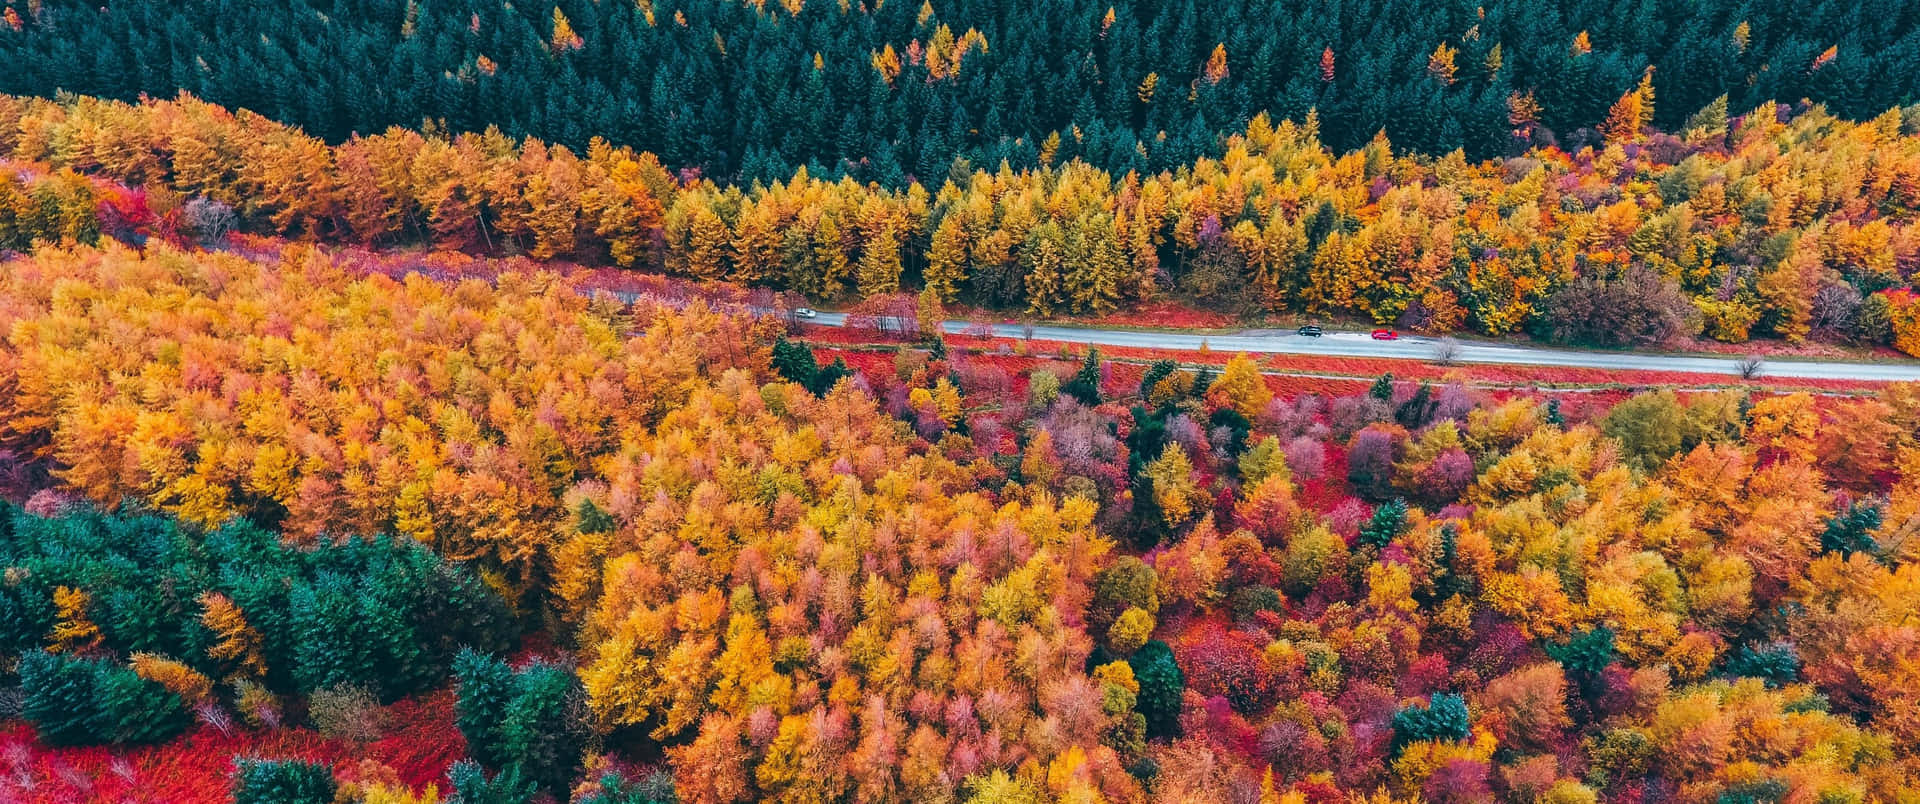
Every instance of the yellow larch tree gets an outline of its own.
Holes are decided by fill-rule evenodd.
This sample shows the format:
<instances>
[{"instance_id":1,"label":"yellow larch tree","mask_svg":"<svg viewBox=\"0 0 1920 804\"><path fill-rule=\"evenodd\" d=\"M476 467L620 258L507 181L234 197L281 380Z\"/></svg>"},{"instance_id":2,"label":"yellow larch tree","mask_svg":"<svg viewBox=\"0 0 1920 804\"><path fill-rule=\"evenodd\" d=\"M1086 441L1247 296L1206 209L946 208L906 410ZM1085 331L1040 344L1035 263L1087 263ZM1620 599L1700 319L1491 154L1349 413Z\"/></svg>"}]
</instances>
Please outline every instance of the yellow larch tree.
<instances>
[{"instance_id":1,"label":"yellow larch tree","mask_svg":"<svg viewBox=\"0 0 1920 804\"><path fill-rule=\"evenodd\" d=\"M1226 363L1221 374L1207 390L1208 401L1215 406L1233 409L1251 421L1261 414L1273 397L1273 393L1268 386L1257 364L1244 353L1238 353Z\"/></svg>"}]
</instances>

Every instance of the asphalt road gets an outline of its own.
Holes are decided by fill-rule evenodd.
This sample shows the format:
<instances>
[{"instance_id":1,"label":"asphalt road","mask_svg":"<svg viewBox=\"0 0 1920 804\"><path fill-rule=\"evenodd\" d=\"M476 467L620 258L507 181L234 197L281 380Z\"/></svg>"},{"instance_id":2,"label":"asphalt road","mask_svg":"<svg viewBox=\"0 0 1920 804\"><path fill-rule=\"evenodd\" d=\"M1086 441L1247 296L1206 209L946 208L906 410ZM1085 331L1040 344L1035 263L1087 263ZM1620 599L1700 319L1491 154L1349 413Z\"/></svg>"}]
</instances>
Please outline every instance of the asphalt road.
<instances>
[{"instance_id":1,"label":"asphalt road","mask_svg":"<svg viewBox=\"0 0 1920 804\"><path fill-rule=\"evenodd\" d=\"M1302 337L1290 331L1258 331L1226 335L1204 335L1167 331L1121 330L1035 325L1032 330L1033 339L1110 346L1182 350L1198 349L1204 341L1212 351L1434 360L1438 346L1437 339L1406 335L1395 341L1375 341L1365 332L1328 332L1321 337ZM1454 361L1464 363L1524 365L1741 375L1740 359L1644 353L1583 351L1461 341L1455 345ZM1783 359L1765 360L1760 376L1791 378L1884 381L1920 380L1920 364ZM821 312L806 323L829 326L844 326L845 314ZM995 336L1017 338L1026 335L1022 325L993 325ZM948 320L943 326L948 333L960 334L972 323Z\"/></svg>"}]
</instances>

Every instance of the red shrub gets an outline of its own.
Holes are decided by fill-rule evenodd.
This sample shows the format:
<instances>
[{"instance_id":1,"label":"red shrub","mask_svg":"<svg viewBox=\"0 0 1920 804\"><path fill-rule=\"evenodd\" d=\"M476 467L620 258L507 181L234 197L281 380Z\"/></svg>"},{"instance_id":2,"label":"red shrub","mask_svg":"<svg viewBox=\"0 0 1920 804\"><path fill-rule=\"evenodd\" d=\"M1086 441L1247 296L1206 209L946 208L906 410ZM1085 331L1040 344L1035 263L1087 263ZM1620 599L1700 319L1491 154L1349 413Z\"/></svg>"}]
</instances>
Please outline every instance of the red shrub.
<instances>
[{"instance_id":1,"label":"red shrub","mask_svg":"<svg viewBox=\"0 0 1920 804\"><path fill-rule=\"evenodd\" d=\"M1282 690L1281 680L1266 660L1264 639L1243 631L1229 630L1212 623L1187 633L1177 651L1178 662L1186 674L1189 688L1204 696L1224 698L1235 711L1252 716L1263 714L1275 704Z\"/></svg>"},{"instance_id":2,"label":"red shrub","mask_svg":"<svg viewBox=\"0 0 1920 804\"><path fill-rule=\"evenodd\" d=\"M398 702L387 711L391 725L386 735L357 754L351 746L305 728L224 731L205 724L167 743L152 746L51 748L42 743L29 725L15 720L0 729L0 802L81 802L104 801L165 804L226 803L233 759L249 757L302 759L332 766L345 777L359 778L363 760L390 769L398 780L418 789L432 783L445 787L444 773L449 764L465 755L465 743L453 722L453 694L448 690Z\"/></svg>"},{"instance_id":3,"label":"red shrub","mask_svg":"<svg viewBox=\"0 0 1920 804\"><path fill-rule=\"evenodd\" d=\"M1489 769L1486 763L1467 759L1455 759L1438 768L1428 779L1422 791L1424 800L1437 803L1468 802L1480 802L1492 800L1493 796L1489 781Z\"/></svg>"}]
</instances>

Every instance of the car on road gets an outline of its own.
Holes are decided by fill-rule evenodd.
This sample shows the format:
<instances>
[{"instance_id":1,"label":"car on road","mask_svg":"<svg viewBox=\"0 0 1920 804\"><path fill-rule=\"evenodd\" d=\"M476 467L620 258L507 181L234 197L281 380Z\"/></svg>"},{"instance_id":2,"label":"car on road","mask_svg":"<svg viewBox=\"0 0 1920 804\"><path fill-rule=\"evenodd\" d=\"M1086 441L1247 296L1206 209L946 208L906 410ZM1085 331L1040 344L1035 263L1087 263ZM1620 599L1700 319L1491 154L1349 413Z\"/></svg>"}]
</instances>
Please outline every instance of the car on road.
<instances>
[{"instance_id":1,"label":"car on road","mask_svg":"<svg viewBox=\"0 0 1920 804\"><path fill-rule=\"evenodd\" d=\"M1370 337L1375 340L1398 340L1400 336L1396 331L1391 329L1382 328L1373 330Z\"/></svg>"},{"instance_id":2,"label":"car on road","mask_svg":"<svg viewBox=\"0 0 1920 804\"><path fill-rule=\"evenodd\" d=\"M1297 334L1301 336L1312 337L1320 337L1322 334L1322 328L1315 325L1306 325L1297 329Z\"/></svg>"},{"instance_id":3,"label":"car on road","mask_svg":"<svg viewBox=\"0 0 1920 804\"><path fill-rule=\"evenodd\" d=\"M819 314L815 310L805 307L796 308L792 311L794 316L809 319L814 318Z\"/></svg>"}]
</instances>

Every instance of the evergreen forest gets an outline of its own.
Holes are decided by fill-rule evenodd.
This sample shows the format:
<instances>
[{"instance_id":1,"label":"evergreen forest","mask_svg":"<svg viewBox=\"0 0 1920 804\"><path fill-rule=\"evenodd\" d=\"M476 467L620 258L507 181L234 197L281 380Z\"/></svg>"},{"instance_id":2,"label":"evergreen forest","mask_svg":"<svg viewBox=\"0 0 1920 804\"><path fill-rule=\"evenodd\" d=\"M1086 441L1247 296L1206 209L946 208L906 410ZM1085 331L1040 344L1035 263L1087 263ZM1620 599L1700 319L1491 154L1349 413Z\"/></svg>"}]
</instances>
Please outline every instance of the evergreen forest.
<instances>
[{"instance_id":1,"label":"evergreen forest","mask_svg":"<svg viewBox=\"0 0 1920 804\"><path fill-rule=\"evenodd\" d=\"M922 1L566 0L518 3L465 0L296 0L282 3L11 0L0 28L0 93L49 96L64 92L127 100L189 93L224 106L247 109L336 142L398 126L530 136L581 151L593 137L655 153L667 167L744 185L786 179L797 169L900 187L912 179L935 185L964 166L1029 168L1077 157L1111 173L1156 173L1220 154L1223 135L1241 131L1256 114L1296 120L1317 109L1324 141L1337 152L1360 147L1380 131L1405 148L1432 155L1463 149L1470 160L1501 156L1533 144L1589 145L1613 102L1649 73L1662 105L1653 123L1669 130L1723 94L1734 109L1809 99L1843 117L1865 119L1920 96L1920 7L1900 0L1810 0L1791 4L1725 0L1447 0L1383 3L1373 0Z\"/></svg>"}]
</instances>

